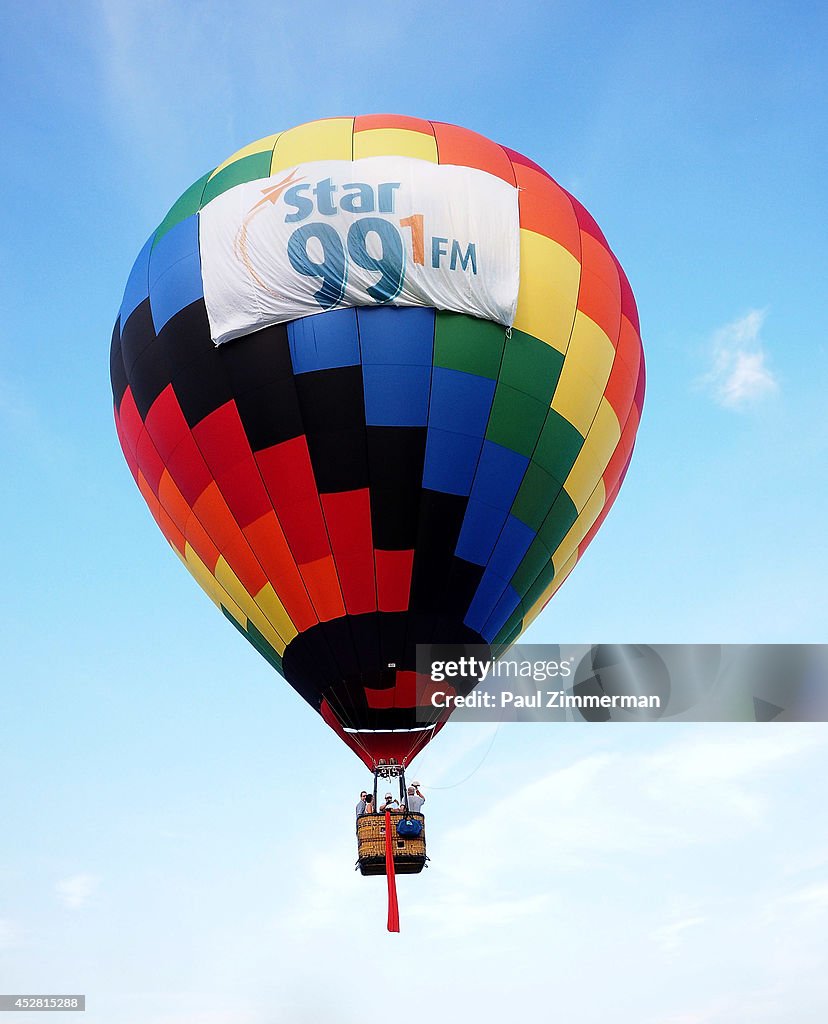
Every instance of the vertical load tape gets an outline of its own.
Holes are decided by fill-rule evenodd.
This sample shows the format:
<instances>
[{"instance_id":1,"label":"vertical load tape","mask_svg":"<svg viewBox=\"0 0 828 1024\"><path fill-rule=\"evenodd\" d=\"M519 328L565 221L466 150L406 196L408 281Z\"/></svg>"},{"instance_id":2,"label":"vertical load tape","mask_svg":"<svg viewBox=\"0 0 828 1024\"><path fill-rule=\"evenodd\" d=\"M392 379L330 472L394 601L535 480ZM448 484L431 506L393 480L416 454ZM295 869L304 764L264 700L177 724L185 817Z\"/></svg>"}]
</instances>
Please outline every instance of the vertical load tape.
<instances>
[{"instance_id":1,"label":"vertical load tape","mask_svg":"<svg viewBox=\"0 0 828 1024\"><path fill-rule=\"evenodd\" d=\"M395 876L393 840L394 834L392 827L390 812L385 811L385 836L386 870L388 889L388 913L387 928L389 932L399 932L400 928Z\"/></svg>"}]
</instances>

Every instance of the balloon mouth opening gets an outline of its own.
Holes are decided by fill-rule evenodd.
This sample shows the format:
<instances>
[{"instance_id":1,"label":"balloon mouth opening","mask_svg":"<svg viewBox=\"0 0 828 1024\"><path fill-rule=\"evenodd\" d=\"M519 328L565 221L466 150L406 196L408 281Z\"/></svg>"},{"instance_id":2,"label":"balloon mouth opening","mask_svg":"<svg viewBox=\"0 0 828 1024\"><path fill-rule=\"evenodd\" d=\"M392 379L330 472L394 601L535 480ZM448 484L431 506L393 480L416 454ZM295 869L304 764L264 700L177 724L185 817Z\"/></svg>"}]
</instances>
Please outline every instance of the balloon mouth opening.
<instances>
[{"instance_id":1,"label":"balloon mouth opening","mask_svg":"<svg viewBox=\"0 0 828 1024\"><path fill-rule=\"evenodd\" d=\"M361 728L343 727L343 731L349 734L366 735L389 734L405 734L426 732L435 730L437 723L432 723L427 725L402 728L379 728L375 729L365 728Z\"/></svg>"}]
</instances>

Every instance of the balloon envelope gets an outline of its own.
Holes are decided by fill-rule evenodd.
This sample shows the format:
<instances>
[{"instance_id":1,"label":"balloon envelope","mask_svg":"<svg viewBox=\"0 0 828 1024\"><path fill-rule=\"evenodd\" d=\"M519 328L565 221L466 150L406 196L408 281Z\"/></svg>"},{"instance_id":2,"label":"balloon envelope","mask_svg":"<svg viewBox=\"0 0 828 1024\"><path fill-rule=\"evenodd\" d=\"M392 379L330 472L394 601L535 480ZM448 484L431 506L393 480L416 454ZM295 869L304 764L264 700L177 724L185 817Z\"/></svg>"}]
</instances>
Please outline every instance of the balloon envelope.
<instances>
[{"instance_id":1,"label":"balloon envelope","mask_svg":"<svg viewBox=\"0 0 828 1024\"><path fill-rule=\"evenodd\" d=\"M417 643L480 644L497 654L516 639L566 578L607 514L629 465L643 401L644 367L636 307L626 276L589 213L542 169L524 157L462 127L404 117L379 115L312 122L251 144L188 188L151 235L130 274L112 339L111 376L118 434L130 471L165 537L203 589L253 645L370 767L381 757L411 758L445 721L431 707L432 683L415 671ZM455 239L434 234L395 204L411 174L413 199L426 209L463 206L487 240L494 263ZM285 252L298 281L295 298L259 249L276 212L292 231ZM396 193L365 183L376 157L399 157ZM421 165L473 171L471 191L456 170L449 206ZM432 304L413 278L434 268L447 283ZM221 219L255 194L232 238ZM349 170L336 186L324 161L344 161ZM236 257L244 289L220 268ZM496 198L475 207L476 181ZM489 320L468 312L492 309ZM351 226L336 235L341 216ZM226 240L227 258L214 256Z\"/></svg>"}]
</instances>

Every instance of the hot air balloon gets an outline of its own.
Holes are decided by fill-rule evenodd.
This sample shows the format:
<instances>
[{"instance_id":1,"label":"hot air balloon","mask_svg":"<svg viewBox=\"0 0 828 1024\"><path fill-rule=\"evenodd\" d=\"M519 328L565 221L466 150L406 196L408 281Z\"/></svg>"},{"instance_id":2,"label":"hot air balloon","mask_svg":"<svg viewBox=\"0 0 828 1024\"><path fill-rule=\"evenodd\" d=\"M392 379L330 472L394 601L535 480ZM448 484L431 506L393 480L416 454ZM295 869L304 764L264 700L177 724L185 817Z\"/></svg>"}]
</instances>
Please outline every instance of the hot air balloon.
<instances>
[{"instance_id":1,"label":"hot air balloon","mask_svg":"<svg viewBox=\"0 0 828 1024\"><path fill-rule=\"evenodd\" d=\"M644 394L644 366L635 301L624 272L590 213L533 161L468 129L411 117L375 115L319 120L266 137L237 152L188 188L149 237L129 276L110 347L116 425L123 453L144 499L171 547L225 616L373 771L394 774L432 739L450 713L430 707L434 683L416 668L416 646L425 643L480 645L496 656L508 647L545 606L587 547L617 495L632 454Z\"/></svg>"}]
</instances>

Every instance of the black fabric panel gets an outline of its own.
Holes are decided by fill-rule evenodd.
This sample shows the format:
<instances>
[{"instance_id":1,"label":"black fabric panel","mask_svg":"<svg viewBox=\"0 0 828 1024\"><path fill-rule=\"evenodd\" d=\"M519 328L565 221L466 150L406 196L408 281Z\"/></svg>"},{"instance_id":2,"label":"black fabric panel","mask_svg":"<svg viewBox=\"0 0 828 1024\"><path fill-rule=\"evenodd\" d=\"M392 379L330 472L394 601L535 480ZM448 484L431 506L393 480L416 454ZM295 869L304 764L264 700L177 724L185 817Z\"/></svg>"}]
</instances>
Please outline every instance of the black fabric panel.
<instances>
[{"instance_id":1,"label":"black fabric panel","mask_svg":"<svg viewBox=\"0 0 828 1024\"><path fill-rule=\"evenodd\" d=\"M336 665L336 670L339 678L360 676L360 665L347 616L321 623L317 627L320 631Z\"/></svg>"},{"instance_id":2,"label":"black fabric panel","mask_svg":"<svg viewBox=\"0 0 828 1024\"><path fill-rule=\"evenodd\" d=\"M307 434L323 431L359 429L365 430L365 413L362 376L362 367L357 365L298 374L295 379Z\"/></svg>"},{"instance_id":3,"label":"black fabric panel","mask_svg":"<svg viewBox=\"0 0 828 1024\"><path fill-rule=\"evenodd\" d=\"M318 624L293 639L283 655L283 673L294 688L317 709L326 698L345 726L353 728L410 728L431 720L424 709L369 709L364 689L387 689L396 685L396 671L416 671L416 643L431 643L435 620L437 634L451 643L445 657L459 657L468 645L474 646L477 654L489 648L479 635L457 620L405 613L380 613L374 612ZM410 653L388 656L403 641L410 643ZM459 692L468 692L471 682L458 679L451 682ZM382 650L369 641L377 635L390 644L388 650ZM389 660L396 666L388 669Z\"/></svg>"},{"instance_id":4,"label":"black fabric panel","mask_svg":"<svg viewBox=\"0 0 828 1024\"><path fill-rule=\"evenodd\" d=\"M208 415L230 400L233 396L232 390L216 353L215 350L205 353L172 378L174 390L186 420L191 429Z\"/></svg>"},{"instance_id":5,"label":"black fabric panel","mask_svg":"<svg viewBox=\"0 0 828 1024\"><path fill-rule=\"evenodd\" d=\"M123 363L120 333L120 320L116 319L111 340L110 355L110 376L114 406L118 410L128 385L128 383Z\"/></svg>"},{"instance_id":6,"label":"black fabric panel","mask_svg":"<svg viewBox=\"0 0 828 1024\"><path fill-rule=\"evenodd\" d=\"M249 441L253 451L260 451L303 434L304 430L295 384L292 378L284 379L274 379L260 387L236 393L236 404Z\"/></svg>"},{"instance_id":7,"label":"black fabric panel","mask_svg":"<svg viewBox=\"0 0 828 1024\"><path fill-rule=\"evenodd\" d=\"M397 670L414 670L415 665L406 661L406 643L407 617L406 613L378 612L380 639L380 649L379 653L381 668L387 670L390 665L394 665Z\"/></svg>"},{"instance_id":8,"label":"black fabric panel","mask_svg":"<svg viewBox=\"0 0 828 1024\"><path fill-rule=\"evenodd\" d=\"M171 369L171 379L176 378L184 368L189 366L200 358L204 358L211 354L215 357L216 349L211 339L208 319L203 299L199 299L176 313L162 328L158 335L164 349L165 355Z\"/></svg>"},{"instance_id":9,"label":"black fabric panel","mask_svg":"<svg viewBox=\"0 0 828 1024\"><path fill-rule=\"evenodd\" d=\"M449 616L451 620L463 621L480 583L486 568L455 556L451 560L450 570L440 605L442 613Z\"/></svg>"},{"instance_id":10,"label":"black fabric panel","mask_svg":"<svg viewBox=\"0 0 828 1024\"><path fill-rule=\"evenodd\" d=\"M378 679L381 672L381 666L378 619L375 614L364 614L348 617L349 625L359 659L360 672L364 680ZM379 686L380 682L370 682L366 681L364 685L369 686Z\"/></svg>"},{"instance_id":11,"label":"black fabric panel","mask_svg":"<svg viewBox=\"0 0 828 1024\"><path fill-rule=\"evenodd\" d=\"M364 689L359 676L352 676L347 679L343 678L336 681L326 690L324 697L340 719L343 725L354 728L370 728L373 716L375 712L368 707Z\"/></svg>"},{"instance_id":12,"label":"black fabric panel","mask_svg":"<svg viewBox=\"0 0 828 1024\"><path fill-rule=\"evenodd\" d=\"M126 372L127 379L131 381L131 371L136 360L146 348L156 337L148 298L138 305L130 315L126 323L121 325L121 345L124 368Z\"/></svg>"},{"instance_id":13,"label":"black fabric panel","mask_svg":"<svg viewBox=\"0 0 828 1024\"><path fill-rule=\"evenodd\" d=\"M368 467L365 444L365 431L364 427L353 430L308 431L307 440L312 465L318 489L321 494L356 490L368 487ZM306 423L307 417L302 415Z\"/></svg>"},{"instance_id":14,"label":"black fabric panel","mask_svg":"<svg viewBox=\"0 0 828 1024\"><path fill-rule=\"evenodd\" d=\"M422 612L443 610L445 590L468 501L467 496L458 496L430 490L423 490L420 504L418 537L413 566L411 608Z\"/></svg>"},{"instance_id":15,"label":"black fabric panel","mask_svg":"<svg viewBox=\"0 0 828 1024\"><path fill-rule=\"evenodd\" d=\"M372 473L380 486L396 489L410 487L415 480L418 492L421 487L425 453L427 432L425 427L406 427L368 426L367 431L369 459Z\"/></svg>"},{"instance_id":16,"label":"black fabric panel","mask_svg":"<svg viewBox=\"0 0 828 1024\"><path fill-rule=\"evenodd\" d=\"M426 442L426 429L414 427L378 427L368 426L367 430L368 444L368 460L371 494L372 530L375 548L382 550L411 550L415 547Z\"/></svg>"},{"instance_id":17,"label":"black fabric panel","mask_svg":"<svg viewBox=\"0 0 828 1024\"><path fill-rule=\"evenodd\" d=\"M236 392L242 393L276 380L292 379L293 373L286 325L281 324L268 327L248 335L223 344L217 348L219 357Z\"/></svg>"},{"instance_id":18,"label":"black fabric panel","mask_svg":"<svg viewBox=\"0 0 828 1024\"><path fill-rule=\"evenodd\" d=\"M165 355L164 346L159 338L154 337L135 362L130 374L130 380L135 401L142 420L146 419L147 414L154 401L172 381L172 370Z\"/></svg>"}]
</instances>

